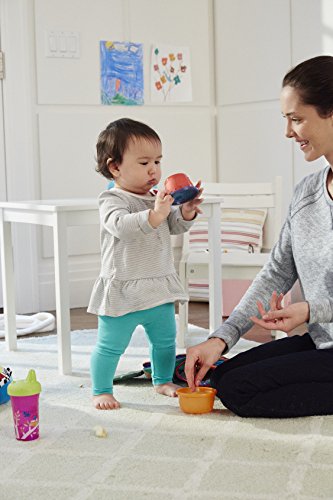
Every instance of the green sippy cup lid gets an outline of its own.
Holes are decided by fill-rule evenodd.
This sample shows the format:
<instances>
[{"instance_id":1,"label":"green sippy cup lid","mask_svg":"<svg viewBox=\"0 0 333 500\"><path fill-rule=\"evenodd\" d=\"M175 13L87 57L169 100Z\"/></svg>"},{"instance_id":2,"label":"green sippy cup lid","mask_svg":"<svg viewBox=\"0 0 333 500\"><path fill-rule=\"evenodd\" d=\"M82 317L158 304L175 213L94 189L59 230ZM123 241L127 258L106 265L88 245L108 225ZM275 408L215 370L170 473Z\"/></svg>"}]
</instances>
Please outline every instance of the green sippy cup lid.
<instances>
[{"instance_id":1,"label":"green sippy cup lid","mask_svg":"<svg viewBox=\"0 0 333 500\"><path fill-rule=\"evenodd\" d=\"M36 376L35 370L30 369L27 376L24 380L13 381L8 385L7 392L10 396L29 396L41 393L41 384L37 381Z\"/></svg>"}]
</instances>

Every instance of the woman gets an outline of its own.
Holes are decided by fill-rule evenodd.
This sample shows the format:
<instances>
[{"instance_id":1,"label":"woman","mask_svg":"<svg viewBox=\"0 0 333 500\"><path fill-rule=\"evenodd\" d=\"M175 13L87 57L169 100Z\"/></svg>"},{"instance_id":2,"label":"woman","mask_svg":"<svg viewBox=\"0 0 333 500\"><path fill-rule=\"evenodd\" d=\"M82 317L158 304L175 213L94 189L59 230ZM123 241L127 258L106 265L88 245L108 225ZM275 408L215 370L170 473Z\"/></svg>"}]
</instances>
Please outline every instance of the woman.
<instances>
[{"instance_id":1,"label":"woman","mask_svg":"<svg viewBox=\"0 0 333 500\"><path fill-rule=\"evenodd\" d=\"M246 417L292 417L333 414L333 56L319 56L303 62L287 73L283 80L281 99L282 112L286 122L286 136L296 141L303 153L306 161L313 161L324 156L329 164L325 169L306 177L296 186L287 218L268 262L258 275L245 295L226 322L203 343L188 349L185 373L189 386L193 389L198 385L211 365L218 360L221 353L225 354L254 323L268 330L281 330L288 332L306 321L309 331L301 336L297 335L264 344L236 356L214 370L211 381L224 405L238 415ZM290 289L298 278L305 300L282 308L282 296Z\"/></svg>"}]
</instances>

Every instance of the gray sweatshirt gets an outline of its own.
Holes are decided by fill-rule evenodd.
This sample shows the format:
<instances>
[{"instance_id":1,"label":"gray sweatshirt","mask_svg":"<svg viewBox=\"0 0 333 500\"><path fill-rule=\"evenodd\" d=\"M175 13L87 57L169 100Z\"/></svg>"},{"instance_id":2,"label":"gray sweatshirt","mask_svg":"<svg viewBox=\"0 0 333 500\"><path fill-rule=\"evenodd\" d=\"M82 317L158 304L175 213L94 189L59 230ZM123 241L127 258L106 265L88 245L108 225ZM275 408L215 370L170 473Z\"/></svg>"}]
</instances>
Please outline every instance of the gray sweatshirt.
<instances>
[{"instance_id":1,"label":"gray sweatshirt","mask_svg":"<svg viewBox=\"0 0 333 500\"><path fill-rule=\"evenodd\" d=\"M259 299L268 311L272 292L276 290L278 294L288 292L298 278L304 298L309 303L310 313L308 330L313 341L318 349L324 349L333 348L333 201L327 192L326 181L330 166L325 169L306 177L296 186L290 207L288 216L282 228L278 241L271 252L269 261L259 273L242 299L230 316L210 337L218 337L227 342L228 350L254 325L249 316L259 316L256 303Z\"/></svg>"}]
</instances>

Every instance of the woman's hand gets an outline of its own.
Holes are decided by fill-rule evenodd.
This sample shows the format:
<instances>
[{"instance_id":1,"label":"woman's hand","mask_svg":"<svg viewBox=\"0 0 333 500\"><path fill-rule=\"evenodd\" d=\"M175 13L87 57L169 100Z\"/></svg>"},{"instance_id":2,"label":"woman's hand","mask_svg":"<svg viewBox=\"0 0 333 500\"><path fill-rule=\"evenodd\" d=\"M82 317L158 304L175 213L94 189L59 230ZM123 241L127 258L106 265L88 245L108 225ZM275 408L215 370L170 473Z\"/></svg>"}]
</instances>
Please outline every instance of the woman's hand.
<instances>
[{"instance_id":1,"label":"woman's hand","mask_svg":"<svg viewBox=\"0 0 333 500\"><path fill-rule=\"evenodd\" d=\"M201 208L200 210L200 205L204 199L200 198L200 197L203 191L203 189L201 186L201 181L199 180L196 185L196 186L199 190L199 191L195 198L181 205L181 211L183 219L188 221L193 220L197 213L202 213Z\"/></svg>"},{"instance_id":2,"label":"woman's hand","mask_svg":"<svg viewBox=\"0 0 333 500\"><path fill-rule=\"evenodd\" d=\"M266 312L261 302L257 301L258 310L262 318L261 320L254 316L249 318L256 324L267 330L280 330L288 333L295 328L301 325L309 320L309 306L307 302L300 302L292 304L285 308L281 307L283 296L281 293L278 297L276 292L274 291L271 298L270 305L270 310Z\"/></svg>"},{"instance_id":3,"label":"woman's hand","mask_svg":"<svg viewBox=\"0 0 333 500\"><path fill-rule=\"evenodd\" d=\"M220 357L222 352L225 350L226 344L222 339L216 337L194 346L187 349L186 355L185 372L186 377L189 388L194 391L196 387L200 385L200 383L210 368Z\"/></svg>"},{"instance_id":4,"label":"woman's hand","mask_svg":"<svg viewBox=\"0 0 333 500\"><path fill-rule=\"evenodd\" d=\"M148 218L150 225L156 228L167 218L170 213L172 204L174 200L171 195L167 194L165 190L162 190L157 193L155 201L154 209L150 211L149 218Z\"/></svg>"}]
</instances>

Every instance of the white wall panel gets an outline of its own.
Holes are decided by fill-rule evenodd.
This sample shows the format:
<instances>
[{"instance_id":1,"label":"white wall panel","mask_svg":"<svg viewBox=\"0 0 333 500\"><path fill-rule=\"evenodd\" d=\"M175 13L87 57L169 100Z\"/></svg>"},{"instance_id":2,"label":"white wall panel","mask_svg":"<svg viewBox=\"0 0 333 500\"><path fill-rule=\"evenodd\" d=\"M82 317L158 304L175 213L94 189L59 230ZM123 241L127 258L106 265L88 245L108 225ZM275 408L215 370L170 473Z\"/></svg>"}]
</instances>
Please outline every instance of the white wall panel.
<instances>
[{"instance_id":1,"label":"white wall panel","mask_svg":"<svg viewBox=\"0 0 333 500\"><path fill-rule=\"evenodd\" d=\"M308 58L327 53L333 53L333 4L332 0L291 0L292 46L292 64L293 66Z\"/></svg>"},{"instance_id":2,"label":"white wall panel","mask_svg":"<svg viewBox=\"0 0 333 500\"><path fill-rule=\"evenodd\" d=\"M210 79L213 73L211 54L209 48L209 39L211 32L209 13L210 1L194 0L153 0L129 0L128 18L129 36L135 41L140 41L144 43L145 58L146 62L145 69L145 80L146 84L145 100L148 105L150 100L149 93L151 47L153 43L161 44L187 46L190 48L191 62L193 102L188 105L208 104L211 98L210 91Z\"/></svg>"},{"instance_id":3,"label":"white wall panel","mask_svg":"<svg viewBox=\"0 0 333 500\"><path fill-rule=\"evenodd\" d=\"M216 67L218 104L227 104L277 99L280 91L282 76L290 65L290 23L289 0L217 0L215 4Z\"/></svg>"},{"instance_id":4,"label":"white wall panel","mask_svg":"<svg viewBox=\"0 0 333 500\"><path fill-rule=\"evenodd\" d=\"M0 82L0 201L6 201L7 197L7 192L6 185L7 187L6 178L6 168L5 147L4 124L3 100L3 95L2 82ZM1 295L1 290L0 293Z\"/></svg>"},{"instance_id":5,"label":"white wall panel","mask_svg":"<svg viewBox=\"0 0 333 500\"><path fill-rule=\"evenodd\" d=\"M112 39L116 40L123 37L124 18L123 13L123 2L116 0L61 0L57 1L51 0L35 0L36 50L38 91L38 104L100 104L100 94L99 75L100 71L99 48L99 40ZM46 50L45 33L52 30L67 31L74 31L80 34L80 59L54 58L46 57Z\"/></svg>"},{"instance_id":6,"label":"white wall panel","mask_svg":"<svg viewBox=\"0 0 333 500\"><path fill-rule=\"evenodd\" d=\"M2 86L1 82L0 93L0 200L5 202L7 198L6 179L5 152L5 143L3 123L4 123L3 114L3 101ZM4 307L3 306L3 295L2 288L0 285L0 308ZM0 283L2 282L2 278L1 269L0 270Z\"/></svg>"},{"instance_id":7,"label":"white wall panel","mask_svg":"<svg viewBox=\"0 0 333 500\"><path fill-rule=\"evenodd\" d=\"M213 181L215 175L214 126L214 121L209 111L205 108L183 108L180 112L174 108L163 109L163 120L159 119L162 113L149 113L149 119L146 110L147 122L157 130L163 143L163 158L162 162L163 178L173 173L180 172L186 172L194 183L198 179L203 179L207 181Z\"/></svg>"},{"instance_id":8,"label":"white wall panel","mask_svg":"<svg viewBox=\"0 0 333 500\"><path fill-rule=\"evenodd\" d=\"M291 0L292 63L293 66L308 58L324 54L333 54L333 0ZM303 154L296 143L293 146L294 170L294 184L298 183L304 177L324 167L327 163L324 157L314 162L306 162Z\"/></svg>"},{"instance_id":9,"label":"white wall panel","mask_svg":"<svg viewBox=\"0 0 333 500\"><path fill-rule=\"evenodd\" d=\"M68 110L60 113L56 111L44 111L39 114L41 171L40 175L42 199L81 197L94 197L103 189L107 182L94 171L95 161L95 146L98 134L111 121L125 116L143 121L154 127L161 137L163 148L163 178L176 171L185 171L193 178L205 176L205 180L213 180L212 128L213 124L210 114L207 110L200 108L185 108L175 116L175 109L171 107L160 109L128 107L125 109L117 107L110 109L110 112Z\"/></svg>"},{"instance_id":10,"label":"white wall panel","mask_svg":"<svg viewBox=\"0 0 333 500\"><path fill-rule=\"evenodd\" d=\"M285 204L289 203L293 187L293 172L291 148L293 144L284 137L284 124L278 101L254 104L220 107L218 111L218 138L219 182L269 182L273 180L274 176L279 175L283 177L284 191L284 200Z\"/></svg>"},{"instance_id":11,"label":"white wall panel","mask_svg":"<svg viewBox=\"0 0 333 500\"><path fill-rule=\"evenodd\" d=\"M150 53L153 42L190 46L194 104L206 104L209 100L209 76L211 72L208 47L209 29L209 2L198 0L170 0L166 2L162 0L119 1L111 0L72 0L68 1L36 0L36 48L39 104L100 104L100 83L99 44L100 40L132 41L144 44L145 105L149 105L150 99ZM80 59L54 58L46 57L45 33L54 30L79 32L80 37Z\"/></svg>"},{"instance_id":12,"label":"white wall panel","mask_svg":"<svg viewBox=\"0 0 333 500\"><path fill-rule=\"evenodd\" d=\"M108 117L101 114L94 114L86 110L67 109L59 111L45 110L39 111L40 160L40 175L41 195L42 199L94 197L102 190L106 183L95 171L95 146L98 134L107 122Z\"/></svg>"}]
</instances>

